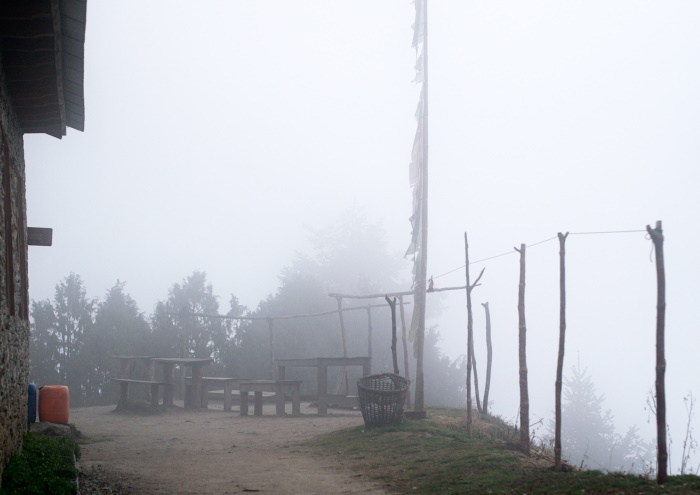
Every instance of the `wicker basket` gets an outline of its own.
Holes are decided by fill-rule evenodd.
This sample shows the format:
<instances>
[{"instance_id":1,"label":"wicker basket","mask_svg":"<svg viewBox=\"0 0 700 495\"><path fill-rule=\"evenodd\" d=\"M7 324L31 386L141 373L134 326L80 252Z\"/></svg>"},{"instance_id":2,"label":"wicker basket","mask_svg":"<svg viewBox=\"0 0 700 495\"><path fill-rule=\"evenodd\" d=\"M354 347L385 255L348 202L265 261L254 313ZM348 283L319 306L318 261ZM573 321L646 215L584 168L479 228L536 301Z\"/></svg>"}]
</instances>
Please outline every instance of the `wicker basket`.
<instances>
[{"instance_id":1,"label":"wicker basket","mask_svg":"<svg viewBox=\"0 0 700 495\"><path fill-rule=\"evenodd\" d=\"M360 407L366 427L383 426L401 423L409 381L398 375L390 373L383 373L367 376L359 379L357 384Z\"/></svg>"}]
</instances>

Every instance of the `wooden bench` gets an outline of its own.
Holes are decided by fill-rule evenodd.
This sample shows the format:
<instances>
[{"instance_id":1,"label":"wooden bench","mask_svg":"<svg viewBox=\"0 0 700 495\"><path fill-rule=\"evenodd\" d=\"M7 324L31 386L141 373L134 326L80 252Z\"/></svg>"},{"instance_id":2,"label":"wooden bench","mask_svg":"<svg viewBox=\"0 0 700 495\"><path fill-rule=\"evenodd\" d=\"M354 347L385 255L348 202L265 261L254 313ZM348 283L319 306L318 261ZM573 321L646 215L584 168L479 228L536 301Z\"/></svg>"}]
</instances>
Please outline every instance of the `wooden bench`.
<instances>
[{"instance_id":1,"label":"wooden bench","mask_svg":"<svg viewBox=\"0 0 700 495\"><path fill-rule=\"evenodd\" d=\"M201 400L202 408L208 408L209 392L209 386L214 385L222 386L223 384L224 389L223 393L224 411L231 411L233 390L237 388L237 384L244 379L225 377L201 377L202 388L201 393ZM185 381L192 381L189 377Z\"/></svg>"},{"instance_id":2,"label":"wooden bench","mask_svg":"<svg viewBox=\"0 0 700 495\"><path fill-rule=\"evenodd\" d=\"M241 380L238 385L240 393L240 416L248 416L248 392L254 392L254 415L258 416L262 416L262 396L263 392L275 392L276 412L278 416L285 416L285 394L291 394L292 398L292 415L296 416L300 415L300 389L301 381L283 380Z\"/></svg>"},{"instance_id":3,"label":"wooden bench","mask_svg":"<svg viewBox=\"0 0 700 495\"><path fill-rule=\"evenodd\" d=\"M165 387L170 385L169 383L149 380L142 380L123 378L112 378L111 380L120 384L120 395L119 406L125 406L128 401L128 388L130 384L150 385L150 395L151 405L155 407L158 405L158 390L160 386Z\"/></svg>"}]
</instances>

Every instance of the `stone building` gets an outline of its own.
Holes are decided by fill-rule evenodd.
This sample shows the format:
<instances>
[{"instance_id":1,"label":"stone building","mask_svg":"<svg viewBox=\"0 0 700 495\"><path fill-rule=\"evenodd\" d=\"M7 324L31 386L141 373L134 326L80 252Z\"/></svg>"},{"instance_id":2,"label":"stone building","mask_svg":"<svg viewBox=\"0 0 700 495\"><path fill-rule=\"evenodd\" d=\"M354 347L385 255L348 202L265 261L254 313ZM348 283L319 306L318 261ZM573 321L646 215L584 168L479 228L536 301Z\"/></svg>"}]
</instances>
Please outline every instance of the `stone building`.
<instances>
[{"instance_id":1,"label":"stone building","mask_svg":"<svg viewBox=\"0 0 700 495\"><path fill-rule=\"evenodd\" d=\"M83 71L86 0L0 0L0 181L2 189L0 204L0 475L9 458L21 449L22 437L27 428L29 317L27 250L28 242L26 212L23 134L28 133L45 133L60 139L68 126L83 131L84 117L83 90Z\"/></svg>"}]
</instances>

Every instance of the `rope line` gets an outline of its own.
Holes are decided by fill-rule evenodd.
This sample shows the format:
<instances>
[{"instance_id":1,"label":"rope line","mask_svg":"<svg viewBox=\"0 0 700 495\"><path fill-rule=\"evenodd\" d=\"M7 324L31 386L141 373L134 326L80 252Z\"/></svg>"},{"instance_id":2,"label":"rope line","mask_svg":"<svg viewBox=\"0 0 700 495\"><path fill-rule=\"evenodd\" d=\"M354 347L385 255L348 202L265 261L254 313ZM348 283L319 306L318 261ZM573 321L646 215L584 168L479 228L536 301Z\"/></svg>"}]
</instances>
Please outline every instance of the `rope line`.
<instances>
[{"instance_id":1,"label":"rope line","mask_svg":"<svg viewBox=\"0 0 700 495\"><path fill-rule=\"evenodd\" d=\"M648 232L644 229L638 230L627 230L605 231L575 232L570 232L569 235L598 235L615 234ZM516 253L516 251L514 250L474 261L468 263L471 265ZM466 264L436 276L431 278L435 279L439 278L465 268ZM526 246L527 247L533 247L553 240L559 237L555 236Z\"/></svg>"},{"instance_id":2,"label":"rope line","mask_svg":"<svg viewBox=\"0 0 700 495\"><path fill-rule=\"evenodd\" d=\"M630 233L634 233L645 232L647 231L643 229L641 230L627 230L611 231L577 232L571 232L570 235L580 235L601 234L609 234Z\"/></svg>"}]
</instances>

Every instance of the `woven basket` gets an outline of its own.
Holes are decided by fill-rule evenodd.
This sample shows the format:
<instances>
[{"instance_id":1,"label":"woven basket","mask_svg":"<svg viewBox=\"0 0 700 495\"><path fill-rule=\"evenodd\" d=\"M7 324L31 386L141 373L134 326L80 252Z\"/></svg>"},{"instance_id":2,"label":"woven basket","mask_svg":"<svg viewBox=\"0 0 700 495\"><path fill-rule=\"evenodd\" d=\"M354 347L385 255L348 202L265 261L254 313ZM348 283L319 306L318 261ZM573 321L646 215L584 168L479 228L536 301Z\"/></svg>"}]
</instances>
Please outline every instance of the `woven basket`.
<instances>
[{"instance_id":1,"label":"woven basket","mask_svg":"<svg viewBox=\"0 0 700 495\"><path fill-rule=\"evenodd\" d=\"M364 377L358 380L357 384L360 407L366 427L383 426L401 423L409 381L398 375L390 373L383 373Z\"/></svg>"}]
</instances>

